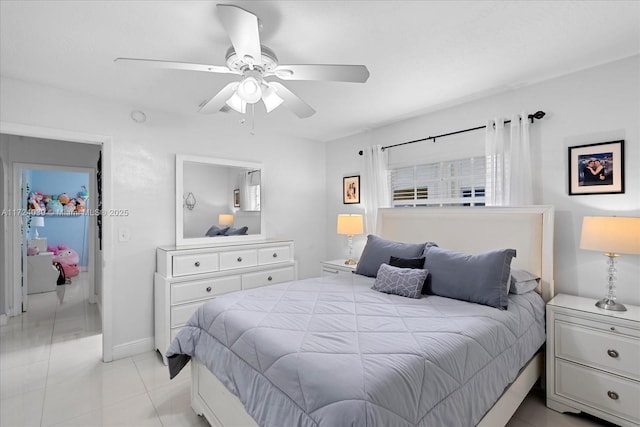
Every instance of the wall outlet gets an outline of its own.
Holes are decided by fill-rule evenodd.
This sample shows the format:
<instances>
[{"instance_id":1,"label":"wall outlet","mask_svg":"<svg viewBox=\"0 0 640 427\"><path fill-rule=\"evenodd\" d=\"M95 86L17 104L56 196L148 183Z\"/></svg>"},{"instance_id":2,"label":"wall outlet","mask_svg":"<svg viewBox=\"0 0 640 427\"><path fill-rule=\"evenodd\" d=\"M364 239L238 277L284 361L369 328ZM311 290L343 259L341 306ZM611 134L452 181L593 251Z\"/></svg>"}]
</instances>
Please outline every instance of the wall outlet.
<instances>
[{"instance_id":1,"label":"wall outlet","mask_svg":"<svg viewBox=\"0 0 640 427\"><path fill-rule=\"evenodd\" d=\"M118 231L118 241L121 242L128 242L130 239L130 232L128 228L119 228Z\"/></svg>"}]
</instances>

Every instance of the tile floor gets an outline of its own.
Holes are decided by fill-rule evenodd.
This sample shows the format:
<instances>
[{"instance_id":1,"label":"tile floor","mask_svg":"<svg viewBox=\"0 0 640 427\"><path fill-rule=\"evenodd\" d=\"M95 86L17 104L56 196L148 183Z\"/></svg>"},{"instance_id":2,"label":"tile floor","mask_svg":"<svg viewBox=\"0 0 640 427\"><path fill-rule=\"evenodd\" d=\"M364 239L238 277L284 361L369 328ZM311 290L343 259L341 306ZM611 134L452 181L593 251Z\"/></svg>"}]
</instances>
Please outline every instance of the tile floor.
<instances>
[{"instance_id":1,"label":"tile floor","mask_svg":"<svg viewBox=\"0 0 640 427\"><path fill-rule=\"evenodd\" d=\"M10 318L6 325L0 327L0 427L41 426L80 426L84 427L121 426L141 427L146 426L208 426L207 422L192 411L189 402L190 373L187 368L174 381L169 381L168 372L157 353L151 352L107 363L101 363L101 332L100 317L96 306L86 303L86 280L81 273L71 284L57 287L58 291L29 295L29 311L22 316ZM509 423L508 427L581 427L607 425L599 420L582 415L564 415L545 408L543 394L533 391L523 403Z\"/></svg>"}]
</instances>

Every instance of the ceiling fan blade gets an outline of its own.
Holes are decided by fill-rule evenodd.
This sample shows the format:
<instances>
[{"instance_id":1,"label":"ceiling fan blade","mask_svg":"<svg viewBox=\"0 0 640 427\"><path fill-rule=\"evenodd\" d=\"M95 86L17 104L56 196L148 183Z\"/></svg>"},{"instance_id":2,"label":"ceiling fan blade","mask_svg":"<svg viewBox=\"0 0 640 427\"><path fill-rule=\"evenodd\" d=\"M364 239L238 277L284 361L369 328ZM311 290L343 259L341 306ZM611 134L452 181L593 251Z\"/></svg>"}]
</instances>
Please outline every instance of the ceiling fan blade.
<instances>
[{"instance_id":1,"label":"ceiling fan blade","mask_svg":"<svg viewBox=\"0 0 640 427\"><path fill-rule=\"evenodd\" d=\"M237 87L238 82L233 82L228 84L213 97L203 105L201 107L199 110L200 113L215 113L219 111L226 105L225 103L234 93Z\"/></svg>"},{"instance_id":2,"label":"ceiling fan blade","mask_svg":"<svg viewBox=\"0 0 640 427\"><path fill-rule=\"evenodd\" d=\"M239 58L250 64L262 65L262 58L258 19L255 15L239 7L231 5L218 4L217 7L221 22L225 29L236 53Z\"/></svg>"},{"instance_id":3,"label":"ceiling fan blade","mask_svg":"<svg viewBox=\"0 0 640 427\"><path fill-rule=\"evenodd\" d=\"M230 69L225 66L219 66L203 64L190 63L150 59L128 58L117 58L113 61L122 64L138 66L139 65L147 67L167 69L172 69L218 73L241 74L241 73Z\"/></svg>"},{"instance_id":4,"label":"ceiling fan blade","mask_svg":"<svg viewBox=\"0 0 640 427\"><path fill-rule=\"evenodd\" d=\"M310 106L287 88L278 82L269 82L269 85L275 89L277 95L284 100L283 105L290 110L300 118L306 118L312 116L316 111Z\"/></svg>"},{"instance_id":5,"label":"ceiling fan blade","mask_svg":"<svg viewBox=\"0 0 640 427\"><path fill-rule=\"evenodd\" d=\"M269 74L274 75L283 80L313 80L336 81L353 82L362 83L366 82L370 74L366 66L362 65L342 65L317 64L313 65L279 65Z\"/></svg>"}]
</instances>

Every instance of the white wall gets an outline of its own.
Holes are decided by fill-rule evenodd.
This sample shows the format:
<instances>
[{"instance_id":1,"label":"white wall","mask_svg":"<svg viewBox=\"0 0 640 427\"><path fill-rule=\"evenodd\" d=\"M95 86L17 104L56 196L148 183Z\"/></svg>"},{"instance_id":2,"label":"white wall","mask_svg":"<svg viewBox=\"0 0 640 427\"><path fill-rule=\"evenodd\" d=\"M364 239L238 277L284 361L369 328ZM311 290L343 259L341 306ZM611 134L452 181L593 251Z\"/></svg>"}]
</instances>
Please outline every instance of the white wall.
<instances>
[{"instance_id":1,"label":"white wall","mask_svg":"<svg viewBox=\"0 0 640 427\"><path fill-rule=\"evenodd\" d=\"M363 213L362 205L342 205L341 194L342 177L363 172L362 158L356 153L363 148L373 144L388 145L478 126L493 117L507 117L519 111L534 112L542 109L548 116L532 125L532 143L536 197L535 203L554 205L556 210L555 243L555 279L556 291L596 298L603 298L605 289L605 257L598 253L578 249L582 217L592 215L640 216L640 55L626 59L427 114L357 135L330 142L327 147L327 198L328 229L327 258L338 258L346 255L346 240L333 232L337 213ZM567 182L568 146L625 139L625 156L626 194L568 196ZM390 150L390 162L402 163L410 159L422 159L426 162L458 157L483 151L484 131L475 132L442 139L435 143L425 142ZM621 302L640 304L640 255L625 255L619 258L618 275L618 297ZM355 248L361 251L366 237L355 238ZM361 186L368 185L363 179Z\"/></svg>"},{"instance_id":2,"label":"white wall","mask_svg":"<svg viewBox=\"0 0 640 427\"><path fill-rule=\"evenodd\" d=\"M247 128L238 125L237 117L228 114L183 116L147 110L147 122L139 124L130 120L130 111L136 107L7 78L0 80L0 119L4 121L112 137L113 209L128 209L130 215L114 218L114 228L127 227L130 231L130 241L125 243L115 242L115 282L104 284L113 288L113 346L120 347L153 338L153 273L155 269L155 247L175 243L175 154L179 153L260 162L264 165L267 185L263 189L263 206L268 236L294 239L300 277L318 276L319 264L325 253L325 204L324 145L314 141L294 139L283 134L262 133L257 122L255 135L249 135ZM106 239L116 239L112 234Z\"/></svg>"}]
</instances>

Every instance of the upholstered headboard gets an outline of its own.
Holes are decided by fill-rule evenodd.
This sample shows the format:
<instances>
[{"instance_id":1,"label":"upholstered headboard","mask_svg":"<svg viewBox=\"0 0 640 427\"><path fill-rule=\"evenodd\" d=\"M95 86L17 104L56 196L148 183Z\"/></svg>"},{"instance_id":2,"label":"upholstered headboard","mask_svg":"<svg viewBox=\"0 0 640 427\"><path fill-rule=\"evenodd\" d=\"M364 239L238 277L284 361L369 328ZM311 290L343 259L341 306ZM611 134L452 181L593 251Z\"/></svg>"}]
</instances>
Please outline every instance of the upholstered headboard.
<instances>
[{"instance_id":1,"label":"upholstered headboard","mask_svg":"<svg viewBox=\"0 0 640 427\"><path fill-rule=\"evenodd\" d=\"M511 265L526 270L541 276L539 291L546 302L554 296L553 258L554 210L552 206L530 206L528 207L463 207L391 208L379 209L378 216L377 235L392 240L413 243L433 241L441 247L471 254L502 248L514 248L518 252Z\"/></svg>"}]
</instances>

